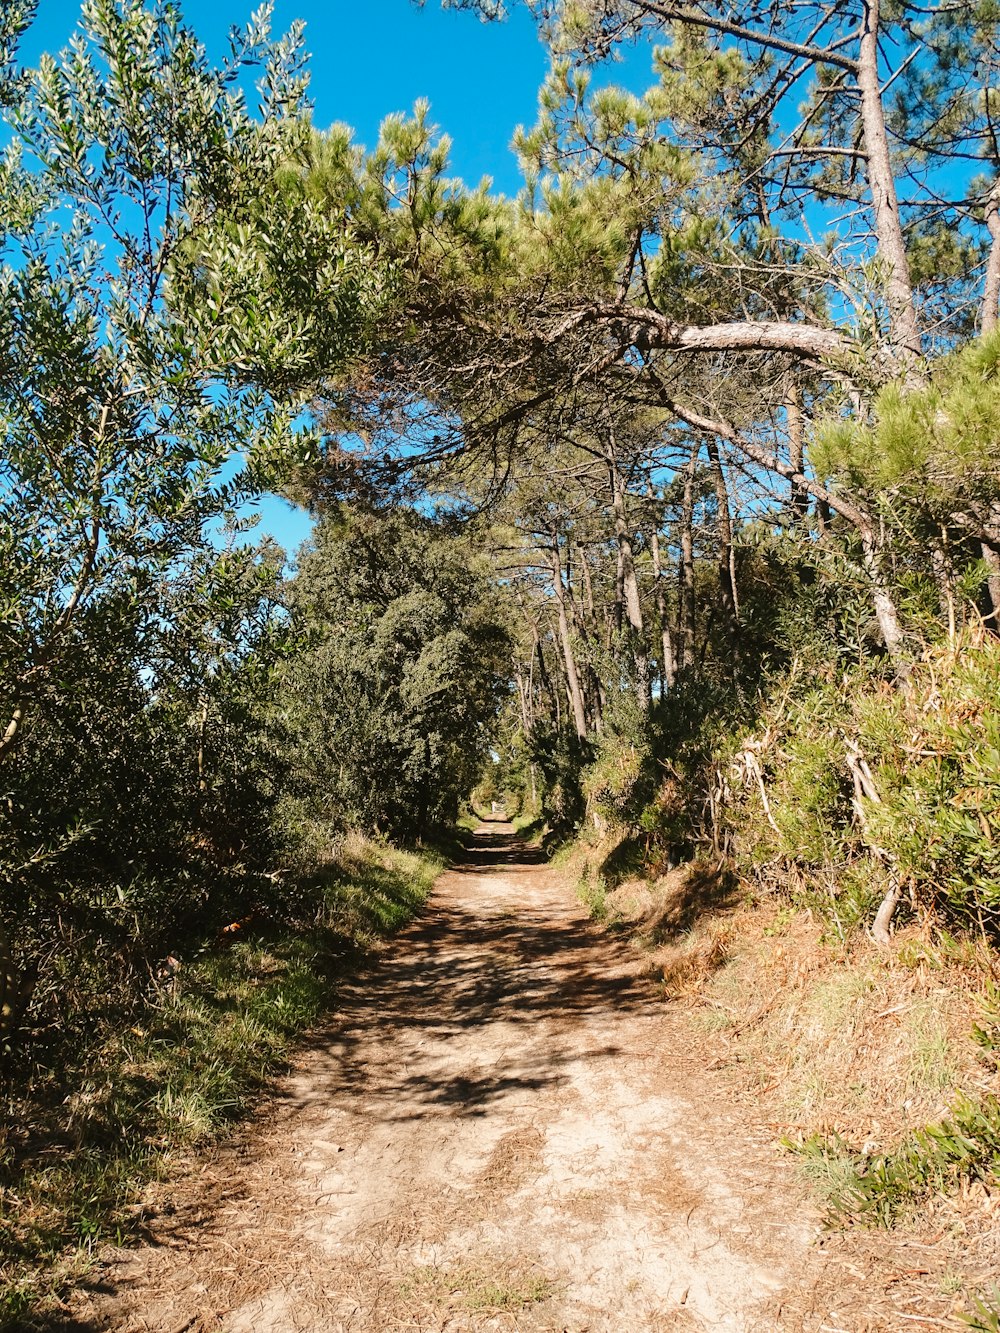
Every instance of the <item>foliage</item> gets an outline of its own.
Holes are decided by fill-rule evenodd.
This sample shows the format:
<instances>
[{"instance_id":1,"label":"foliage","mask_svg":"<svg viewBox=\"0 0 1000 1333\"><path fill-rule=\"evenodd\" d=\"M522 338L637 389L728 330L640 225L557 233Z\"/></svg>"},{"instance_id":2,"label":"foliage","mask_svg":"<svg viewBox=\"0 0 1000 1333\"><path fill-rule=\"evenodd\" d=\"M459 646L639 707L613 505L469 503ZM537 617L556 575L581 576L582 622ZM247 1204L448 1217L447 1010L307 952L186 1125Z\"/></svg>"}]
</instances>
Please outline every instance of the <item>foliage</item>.
<instances>
[{"instance_id":1,"label":"foliage","mask_svg":"<svg viewBox=\"0 0 1000 1333\"><path fill-rule=\"evenodd\" d=\"M970 1313L959 1313L958 1318L968 1327L979 1333L1000 1333L1000 1291L995 1286L991 1292L973 1298L974 1310Z\"/></svg>"},{"instance_id":2,"label":"foliage","mask_svg":"<svg viewBox=\"0 0 1000 1333\"><path fill-rule=\"evenodd\" d=\"M792 679L762 709L753 729L726 745L716 761L727 768L729 796L722 818L742 868L765 881L788 872L799 886L806 885L843 926L851 926L892 883L903 886L918 911L933 911L971 928L995 930L997 919L995 844L1000 761L994 700L1000 687L1000 652L993 637L973 631L955 644L929 649L914 667L909 691L895 691L863 669L829 677L821 684ZM868 773L857 786L853 777L861 764ZM868 887L854 906L850 899L862 884Z\"/></svg>"},{"instance_id":3,"label":"foliage","mask_svg":"<svg viewBox=\"0 0 1000 1333\"><path fill-rule=\"evenodd\" d=\"M1000 555L997 168L985 71L999 52L995 7L948 7L914 26L904 6L885 6L869 39L842 7L765 1L737 23L726 6L532 4L553 51L536 127L516 135L526 188L516 200L456 181L426 103L386 119L370 152L342 125L319 134L309 120L300 29L275 42L260 10L216 69L173 3L89 0L68 52L20 72L15 49L33 4L0 6L0 101L12 139L0 165L0 627L0 1031L13 1080L67 1104L84 1165L35 1178L60 1201L13 1239L45 1249L106 1233L155 1146L212 1135L321 1005L330 931L366 941L400 924L419 897L385 848L349 860L351 829L419 840L442 833L475 788L561 837L587 822L619 834L651 872L709 847L760 887L803 895L846 937L895 896L942 927L996 933L1000 823ZM891 1218L906 1199L994 1165L996 1107L959 1102L950 1118L880 1159L848 1165L850 1208ZM292 579L273 545L243 546L245 502L270 486L308 501L320 521ZM651 85L641 94L594 80L589 68L624 41L650 36ZM262 939L216 957L206 943L251 918ZM962 208L943 205L935 174L964 171ZM595 913L606 911L606 877L595 871L581 890ZM87 1056L116 1074L83 1082Z\"/></svg>"},{"instance_id":4,"label":"foliage","mask_svg":"<svg viewBox=\"0 0 1000 1333\"><path fill-rule=\"evenodd\" d=\"M5 920L16 942L19 969L34 980L20 1038L40 1058L40 1044L62 1046L84 1038L101 1011L126 1013L139 999L159 961L193 933L213 931L265 896L278 900L262 877L279 851L272 818L286 768L265 711L275 668L289 641L275 601L277 572L273 551L246 549L201 555L166 583L147 585L143 603L106 596L91 600L68 632L62 669L26 722L22 742L5 767L6 812L0 838ZM212 591L200 602L196 591Z\"/></svg>"},{"instance_id":5,"label":"foliage","mask_svg":"<svg viewBox=\"0 0 1000 1333\"><path fill-rule=\"evenodd\" d=\"M249 383L248 349L262 346L260 316L244 304L215 310L210 325L184 320L184 282L176 260L186 246L210 245L218 209L264 189L293 134L303 89L297 36L272 44L263 12L234 42L229 63L215 71L172 5L149 11L137 1L89 0L72 46L58 62L45 56L9 116L15 136L0 171L0 234L4 245L0 277L0 406L6 443L0 466L0 694L5 716L4 748L59 670L73 618L97 595L139 599L145 582L206 541L206 529L253 491L291 441L291 407ZM263 67L261 115L250 115L238 82L253 65ZM236 481L224 481L224 469L238 449L257 461ZM274 330L277 359L294 349L298 330Z\"/></svg>"},{"instance_id":6,"label":"foliage","mask_svg":"<svg viewBox=\"0 0 1000 1333\"><path fill-rule=\"evenodd\" d=\"M627 828L633 826L656 793L660 772L655 760L648 715L635 706L634 696L630 693L620 697L611 696L611 706L605 710L603 734L596 740L592 756L583 775L582 789L589 808L613 826Z\"/></svg>"},{"instance_id":7,"label":"foliage","mask_svg":"<svg viewBox=\"0 0 1000 1333\"><path fill-rule=\"evenodd\" d=\"M68 1042L96 999L126 1007L158 956L198 919L230 915L276 850L268 821L283 768L264 732L263 701L282 638L274 589L280 563L272 550L256 555L218 549L236 538L235 510L304 447L291 427L302 397L270 391L296 373L305 325L251 299L260 252L248 243L241 251L247 281L240 285L230 265L226 303L214 302L203 284L227 255L219 223L263 195L300 132L304 92L300 32L273 42L266 7L232 37L228 59L216 69L174 5L88 0L69 49L14 79L5 115L11 136L0 170L0 415L0 761L3 765L0 862L5 929L0 930L0 1034L5 1042L28 1008L27 1028ZM4 56L28 15L28 6L4 12ZM251 70L259 72L259 107L249 110L244 85Z\"/></svg>"},{"instance_id":8,"label":"foliage","mask_svg":"<svg viewBox=\"0 0 1000 1333\"><path fill-rule=\"evenodd\" d=\"M470 792L487 757L495 720L507 688L505 674L508 636L485 568L473 554L468 536L452 536L435 520L401 508L385 512L333 511L322 519L289 592L293 614L311 642L290 665L286 682L288 718L300 738L296 761L309 805L339 828L355 824L387 832L424 836L436 825L454 823L461 799Z\"/></svg>"},{"instance_id":9,"label":"foliage","mask_svg":"<svg viewBox=\"0 0 1000 1333\"><path fill-rule=\"evenodd\" d=\"M907 1136L897 1148L886 1154L868 1157L849 1154L843 1143L816 1138L786 1145L810 1158L836 1161L835 1184L829 1203L834 1217L844 1221L858 1221L869 1225L890 1226L904 1210L910 1209L935 1193L954 1189L959 1183L981 1180L992 1183L1000 1160L1000 1105L994 1096L977 1103L962 1095L957 1099L947 1117Z\"/></svg>"},{"instance_id":10,"label":"foliage","mask_svg":"<svg viewBox=\"0 0 1000 1333\"><path fill-rule=\"evenodd\" d=\"M857 494L875 497L892 495L894 523L920 522L928 529L953 526L956 503L971 507L981 528L989 523L989 512L999 497L997 464L1000 435L1000 383L997 372L1000 355L1000 334L994 333L937 362L932 381L924 388L906 391L898 382L888 385L876 396L870 422L829 421L821 424L812 454L816 468Z\"/></svg>"}]
</instances>

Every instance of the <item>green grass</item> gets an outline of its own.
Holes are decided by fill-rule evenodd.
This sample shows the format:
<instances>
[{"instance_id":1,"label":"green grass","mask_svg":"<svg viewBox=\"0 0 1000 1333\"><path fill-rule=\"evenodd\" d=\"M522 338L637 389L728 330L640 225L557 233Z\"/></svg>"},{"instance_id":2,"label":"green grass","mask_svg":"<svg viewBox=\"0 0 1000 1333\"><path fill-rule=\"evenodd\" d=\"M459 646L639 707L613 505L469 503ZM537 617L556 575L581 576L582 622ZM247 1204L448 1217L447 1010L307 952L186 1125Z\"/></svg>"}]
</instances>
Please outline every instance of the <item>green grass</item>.
<instances>
[{"instance_id":1,"label":"green grass","mask_svg":"<svg viewBox=\"0 0 1000 1333\"><path fill-rule=\"evenodd\" d=\"M336 981L360 957L407 922L421 906L444 862L438 853L403 852L354 839L319 873L320 921L304 932L266 924L228 948L209 947L152 996L129 1028L104 1036L80 1056L78 1069L40 1075L29 1094L7 1095L12 1122L38 1126L38 1133L0 1151L0 1329L31 1327L31 1311L42 1314L55 1296L80 1275L96 1245L126 1242L140 1223L143 1189L169 1169L170 1153L211 1142L251 1108L257 1096L284 1067L297 1040L331 1005Z\"/></svg>"},{"instance_id":2,"label":"green grass","mask_svg":"<svg viewBox=\"0 0 1000 1333\"><path fill-rule=\"evenodd\" d=\"M593 872L589 864L585 862L580 879L577 884L576 891L578 897L594 920L602 923L607 921L609 914L607 902L608 887L603 875Z\"/></svg>"},{"instance_id":3,"label":"green grass","mask_svg":"<svg viewBox=\"0 0 1000 1333\"><path fill-rule=\"evenodd\" d=\"M544 815L527 813L527 812L515 817L512 822L516 833L527 842L532 845L540 843L546 831L547 825Z\"/></svg>"},{"instance_id":4,"label":"green grass","mask_svg":"<svg viewBox=\"0 0 1000 1333\"><path fill-rule=\"evenodd\" d=\"M898 1218L935 1194L947 1193L966 1181L994 1181L1000 1166L1000 1102L991 1095L976 1103L963 1095L957 1098L948 1117L910 1133L890 1152L868 1157L851 1151L839 1137L827 1138L815 1135L798 1142L785 1140L785 1146L801 1155L808 1172L826 1193L833 1222L891 1227Z\"/></svg>"},{"instance_id":5,"label":"green grass","mask_svg":"<svg viewBox=\"0 0 1000 1333\"><path fill-rule=\"evenodd\" d=\"M467 1292L464 1304L471 1311L516 1311L547 1299L555 1292L554 1284L544 1277L534 1276L526 1278L510 1277L498 1280L486 1278Z\"/></svg>"},{"instance_id":6,"label":"green grass","mask_svg":"<svg viewBox=\"0 0 1000 1333\"><path fill-rule=\"evenodd\" d=\"M956 1067L947 1026L937 1005L930 1000L913 1003L905 1019L911 1051L909 1076L911 1087L916 1090L929 1090L939 1093L951 1091L959 1081L960 1075Z\"/></svg>"},{"instance_id":7,"label":"green grass","mask_svg":"<svg viewBox=\"0 0 1000 1333\"><path fill-rule=\"evenodd\" d=\"M958 1313L957 1318L976 1333L1000 1333L1000 1287L995 1287L992 1291L973 1298L974 1311L967 1313Z\"/></svg>"}]
</instances>

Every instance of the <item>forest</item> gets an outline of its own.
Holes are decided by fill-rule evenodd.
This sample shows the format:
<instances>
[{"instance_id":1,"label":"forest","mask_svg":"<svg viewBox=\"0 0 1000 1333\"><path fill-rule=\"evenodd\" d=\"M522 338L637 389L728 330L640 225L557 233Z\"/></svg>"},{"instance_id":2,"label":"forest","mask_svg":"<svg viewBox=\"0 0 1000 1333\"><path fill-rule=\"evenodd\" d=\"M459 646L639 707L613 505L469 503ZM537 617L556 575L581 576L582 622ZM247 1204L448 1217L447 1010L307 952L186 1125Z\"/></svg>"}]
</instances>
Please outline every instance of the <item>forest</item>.
<instances>
[{"instance_id":1,"label":"forest","mask_svg":"<svg viewBox=\"0 0 1000 1333\"><path fill-rule=\"evenodd\" d=\"M954 1152L911 1137L858 1177L853 1211L894 1216L893 1190L994 1178L1000 1160L998 934L1000 927L1000 11L991 0L959 5L897 1L527 0L551 61L534 124L514 136L523 184L514 197L452 174L449 139L423 104L384 120L375 146L313 120L302 26L274 35L268 7L235 20L228 58L215 62L173 0L87 0L64 53L22 64L33 0L0 5L0 413L0 1043L7 1128L0 1143L5 1316L14 1328L99 1240L126 1234L133 1192L168 1146L206 1141L251 1103L325 1004L331 975L415 910L474 815L496 801L547 849L585 848L582 892L599 917L619 881L710 865L763 913L807 911L838 957L895 958L901 939L961 974L988 1012L977 1029L989 1085L938 1122L967 1146ZM265 493L286 496L316 520L298 555L255 535L248 505ZM494 0L463 0L489 24L505 17Z\"/></svg>"}]
</instances>

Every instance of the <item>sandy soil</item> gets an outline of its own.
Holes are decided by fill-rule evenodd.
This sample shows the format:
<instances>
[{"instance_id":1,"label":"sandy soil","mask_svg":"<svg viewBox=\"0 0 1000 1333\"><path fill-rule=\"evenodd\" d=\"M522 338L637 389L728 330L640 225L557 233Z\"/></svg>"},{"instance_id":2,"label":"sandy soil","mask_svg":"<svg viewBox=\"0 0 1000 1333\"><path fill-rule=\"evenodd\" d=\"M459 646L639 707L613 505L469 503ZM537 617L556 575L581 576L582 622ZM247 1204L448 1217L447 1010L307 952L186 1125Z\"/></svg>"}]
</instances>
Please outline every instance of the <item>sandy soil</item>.
<instances>
[{"instance_id":1,"label":"sandy soil","mask_svg":"<svg viewBox=\"0 0 1000 1333\"><path fill-rule=\"evenodd\" d=\"M804 1195L793 1164L776 1152L770 1132L733 1099L683 1011L664 1003L632 950L592 925L556 873L517 843L509 826L492 823L481 830L466 864L441 876L426 912L369 971L344 984L328 1026L314 1035L272 1103L229 1146L198 1161L173 1189L173 1204L151 1225L150 1244L113 1255L61 1328L167 1333L393 1330L719 1330L807 1330L821 1333L932 1326L909 1314L887 1323L863 1314L871 1273L821 1244L819 1218Z\"/></svg>"}]
</instances>

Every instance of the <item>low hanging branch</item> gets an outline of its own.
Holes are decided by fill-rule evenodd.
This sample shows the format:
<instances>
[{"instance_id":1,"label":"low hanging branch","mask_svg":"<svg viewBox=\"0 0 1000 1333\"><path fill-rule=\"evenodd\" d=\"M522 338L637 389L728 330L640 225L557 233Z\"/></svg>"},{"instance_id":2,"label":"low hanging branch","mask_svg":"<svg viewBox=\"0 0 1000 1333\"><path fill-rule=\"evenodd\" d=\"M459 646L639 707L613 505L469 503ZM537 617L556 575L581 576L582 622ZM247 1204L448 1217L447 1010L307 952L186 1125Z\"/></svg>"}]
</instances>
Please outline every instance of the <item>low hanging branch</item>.
<instances>
[{"instance_id":1,"label":"low hanging branch","mask_svg":"<svg viewBox=\"0 0 1000 1333\"><path fill-rule=\"evenodd\" d=\"M576 329L589 325L606 324L625 329L630 342L641 350L652 349L700 352L739 351L771 351L795 353L815 360L846 354L849 346L847 339L838 330L792 321L737 321L705 325L681 324L650 308L615 302L590 302L565 317L550 330L546 340L551 343L557 342Z\"/></svg>"}]
</instances>

